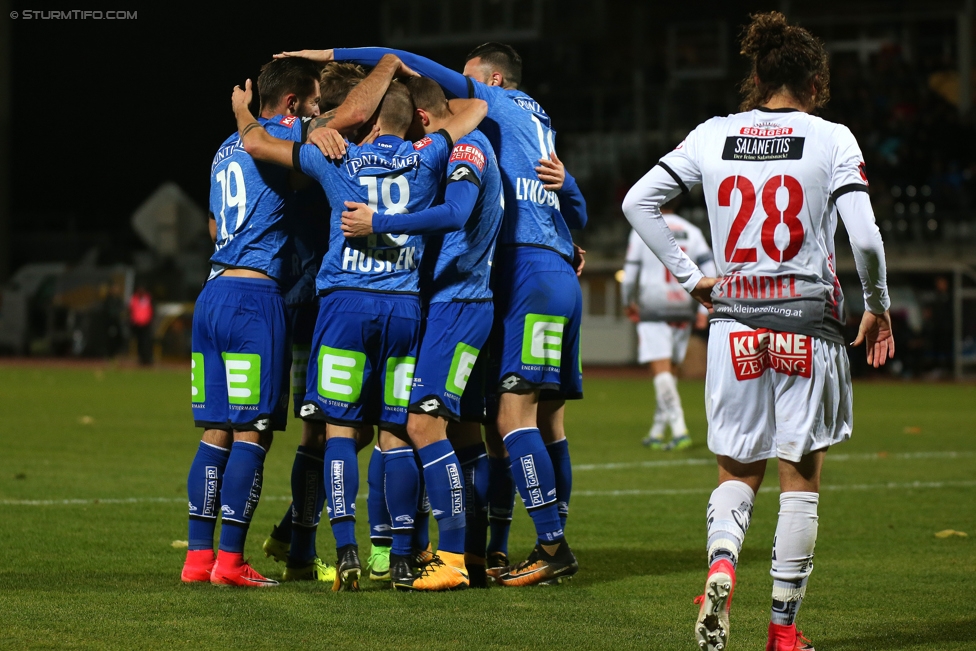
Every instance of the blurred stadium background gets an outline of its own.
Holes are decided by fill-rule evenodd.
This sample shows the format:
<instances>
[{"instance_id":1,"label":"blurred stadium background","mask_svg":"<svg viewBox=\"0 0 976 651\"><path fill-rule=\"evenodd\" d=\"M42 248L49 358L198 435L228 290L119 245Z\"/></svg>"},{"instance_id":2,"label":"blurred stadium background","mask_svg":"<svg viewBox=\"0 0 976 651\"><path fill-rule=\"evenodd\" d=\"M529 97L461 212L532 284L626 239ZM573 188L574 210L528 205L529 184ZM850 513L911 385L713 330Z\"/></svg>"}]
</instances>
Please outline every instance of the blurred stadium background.
<instances>
[{"instance_id":1,"label":"blurred stadium background","mask_svg":"<svg viewBox=\"0 0 976 651\"><path fill-rule=\"evenodd\" d=\"M702 119L736 110L737 85L747 70L736 48L738 32L751 11L778 9L825 40L831 55L832 99L822 116L850 126L864 150L873 203L885 241L898 349L896 362L878 373L927 378L959 378L976 373L976 123L974 119L974 4L972 0L858 2L798 0L677 3L563 0L383 0L366 9L346 10L326 28L310 24L240 39L241 54L228 64L234 31L248 20L214 15L187 23L185 13L139 9L138 21L124 27L6 20L10 2L3 0L0 17L0 355L135 358L126 309L134 287L145 284L156 303L153 331L156 359L187 359L193 301L207 272L211 246L206 231L207 167L214 150L232 128L228 92L279 49L378 44L411 50L457 68L472 45L491 40L512 43L525 59L524 88L549 111L558 132L557 149L585 192L591 224L577 239L589 254L584 276L584 363L623 366L635 362L635 328L622 314L616 273L621 267L629 228L619 206L629 186ZM839 265L854 325L863 307L849 246L842 228L838 234ZM678 212L709 231L700 191L689 198ZM689 376L702 373L700 341L687 366ZM67 156L68 166L46 167L57 156ZM856 374L872 374L854 354ZM178 48L165 34L182 34ZM344 24L364 26L358 34Z\"/></svg>"}]
</instances>

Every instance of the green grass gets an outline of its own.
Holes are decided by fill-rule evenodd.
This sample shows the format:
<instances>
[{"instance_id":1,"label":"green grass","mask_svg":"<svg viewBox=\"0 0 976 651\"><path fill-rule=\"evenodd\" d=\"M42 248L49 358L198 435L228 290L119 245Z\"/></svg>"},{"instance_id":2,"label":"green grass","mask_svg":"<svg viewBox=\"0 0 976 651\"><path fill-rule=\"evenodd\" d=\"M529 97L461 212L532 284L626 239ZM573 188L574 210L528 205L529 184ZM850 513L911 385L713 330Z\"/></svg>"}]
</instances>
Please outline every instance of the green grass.
<instances>
[{"instance_id":1,"label":"green grass","mask_svg":"<svg viewBox=\"0 0 976 651\"><path fill-rule=\"evenodd\" d=\"M185 552L170 545L186 538L185 475L199 439L190 421L187 371L0 366L0 648L187 648L462 649L693 649L694 598L704 584L704 506L715 479L714 463L637 465L645 461L707 459L701 383L681 383L686 412L697 446L682 453L650 453L639 444L652 414L653 386L646 380L587 380L587 400L568 406L567 424L576 470L569 536L583 569L570 585L548 588L475 591L447 594L406 594L370 589L358 594L332 594L325 585L291 584L259 591L181 585L178 577ZM970 385L860 384L855 387L855 436L827 456L824 487L857 486L857 490L823 490L816 567L798 621L820 650L907 649L972 649L976 643L976 611L973 593L976 534L976 387ZM733 614L732 649L762 649L769 610L769 559L778 503L774 492L759 497L741 561ZM265 470L264 498L254 520L247 550L259 571L278 577L282 568L261 555L260 543L285 511L297 426L278 436ZM531 522L519 506L512 536L513 555L525 555L532 543ZM134 504L83 503L28 506L20 500L163 498ZM322 526L319 550L331 557L332 535ZM971 537L935 538L942 529L966 530ZM365 516L357 526L365 555L368 548ZM613 496L594 494L611 490L638 492ZM960 452L922 457L917 452ZM586 466L621 463L613 469Z\"/></svg>"}]
</instances>

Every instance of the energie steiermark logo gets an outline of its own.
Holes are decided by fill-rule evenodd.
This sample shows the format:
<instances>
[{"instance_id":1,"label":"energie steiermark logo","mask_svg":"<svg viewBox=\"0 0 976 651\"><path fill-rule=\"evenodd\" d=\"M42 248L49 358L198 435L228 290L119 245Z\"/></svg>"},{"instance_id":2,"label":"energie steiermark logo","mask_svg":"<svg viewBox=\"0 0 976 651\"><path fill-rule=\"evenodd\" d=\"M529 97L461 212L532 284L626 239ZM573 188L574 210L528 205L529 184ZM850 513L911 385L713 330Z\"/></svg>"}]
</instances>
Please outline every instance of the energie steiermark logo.
<instances>
[{"instance_id":1,"label":"energie steiermark logo","mask_svg":"<svg viewBox=\"0 0 976 651\"><path fill-rule=\"evenodd\" d=\"M463 343L458 343L456 347L448 375L446 386L447 391L461 397L470 378L474 365L477 360L480 351L473 347Z\"/></svg>"},{"instance_id":2,"label":"energie steiermark logo","mask_svg":"<svg viewBox=\"0 0 976 651\"><path fill-rule=\"evenodd\" d=\"M191 399L192 403L206 403L204 364L204 358L203 353L191 353Z\"/></svg>"},{"instance_id":3,"label":"energie steiermark logo","mask_svg":"<svg viewBox=\"0 0 976 651\"><path fill-rule=\"evenodd\" d=\"M222 356L225 368L227 385L228 401L230 405L257 405L260 401L261 375L261 356L257 354L223 352Z\"/></svg>"},{"instance_id":4,"label":"energie steiermark logo","mask_svg":"<svg viewBox=\"0 0 976 651\"><path fill-rule=\"evenodd\" d=\"M528 365L538 365L559 366L561 361L561 354L564 331L569 319L564 317L530 313L526 315L523 335L522 358L522 363Z\"/></svg>"},{"instance_id":5,"label":"energie steiermark logo","mask_svg":"<svg viewBox=\"0 0 976 651\"><path fill-rule=\"evenodd\" d=\"M387 361L385 379L384 401L387 406L405 407L409 405L410 396L416 364L416 357L405 356L390 358Z\"/></svg>"},{"instance_id":6,"label":"energie steiermark logo","mask_svg":"<svg viewBox=\"0 0 976 651\"><path fill-rule=\"evenodd\" d=\"M318 355L318 394L324 398L341 402L352 403L358 402L361 396L366 358L366 353L321 346Z\"/></svg>"}]
</instances>

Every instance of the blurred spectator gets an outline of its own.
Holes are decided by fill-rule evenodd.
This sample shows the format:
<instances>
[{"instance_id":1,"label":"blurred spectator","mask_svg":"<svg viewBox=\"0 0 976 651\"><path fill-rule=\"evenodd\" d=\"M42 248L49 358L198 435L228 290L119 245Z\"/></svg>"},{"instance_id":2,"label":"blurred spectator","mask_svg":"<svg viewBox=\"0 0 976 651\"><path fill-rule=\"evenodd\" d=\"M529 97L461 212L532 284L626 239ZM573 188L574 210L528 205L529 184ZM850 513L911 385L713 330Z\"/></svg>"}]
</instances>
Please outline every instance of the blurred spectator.
<instances>
[{"instance_id":1,"label":"blurred spectator","mask_svg":"<svg viewBox=\"0 0 976 651\"><path fill-rule=\"evenodd\" d=\"M130 325L133 335L136 339L140 364L150 366L153 362L152 337L153 305L151 296L144 286L140 285L132 295L129 305L129 315Z\"/></svg>"}]
</instances>

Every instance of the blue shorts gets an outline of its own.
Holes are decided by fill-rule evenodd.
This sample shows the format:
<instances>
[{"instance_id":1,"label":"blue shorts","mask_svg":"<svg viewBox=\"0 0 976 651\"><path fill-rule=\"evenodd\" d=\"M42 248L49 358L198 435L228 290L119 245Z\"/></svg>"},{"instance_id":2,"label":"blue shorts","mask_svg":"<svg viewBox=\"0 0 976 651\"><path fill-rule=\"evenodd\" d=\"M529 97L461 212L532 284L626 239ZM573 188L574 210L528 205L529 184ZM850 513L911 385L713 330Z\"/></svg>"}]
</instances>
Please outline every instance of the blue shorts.
<instances>
[{"instance_id":1,"label":"blue shorts","mask_svg":"<svg viewBox=\"0 0 976 651\"><path fill-rule=\"evenodd\" d=\"M456 421L463 419L482 423L484 416L484 372L476 363L491 331L493 310L493 302L434 302L428 308L419 356L412 387L409 411L437 416Z\"/></svg>"},{"instance_id":2,"label":"blue shorts","mask_svg":"<svg viewBox=\"0 0 976 651\"><path fill-rule=\"evenodd\" d=\"M303 303L287 307L291 326L291 390L293 402L293 413L296 418L300 416L300 411L306 395L306 378L311 347L318 308L318 299L310 303Z\"/></svg>"},{"instance_id":3,"label":"blue shorts","mask_svg":"<svg viewBox=\"0 0 976 651\"><path fill-rule=\"evenodd\" d=\"M350 290L336 290L320 299L307 375L306 393L301 411L302 418L351 427L363 424L399 429L405 428L420 336L421 310L419 297L408 295Z\"/></svg>"},{"instance_id":4,"label":"blue shorts","mask_svg":"<svg viewBox=\"0 0 976 651\"><path fill-rule=\"evenodd\" d=\"M513 247L500 250L493 265L493 282L495 315L493 331L490 341L489 387L500 393L511 392L522 393L539 389L541 400L570 400L582 398L582 370L580 356L580 334L582 310L582 297L579 281L572 266L556 252L536 247Z\"/></svg>"},{"instance_id":5,"label":"blue shorts","mask_svg":"<svg viewBox=\"0 0 976 651\"><path fill-rule=\"evenodd\" d=\"M267 431L283 429L287 416L288 392L288 323L285 304L277 283L272 280L244 278L227 278L220 276L206 284L197 300L193 317L192 342L191 401L196 426L211 429L247 431Z\"/></svg>"}]
</instances>

